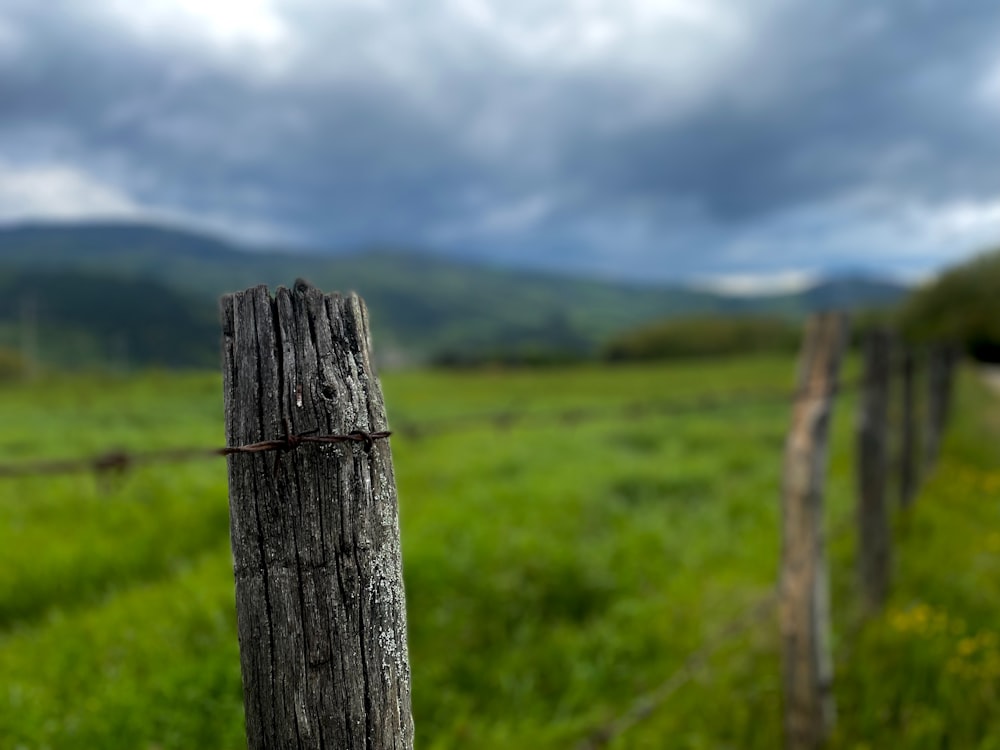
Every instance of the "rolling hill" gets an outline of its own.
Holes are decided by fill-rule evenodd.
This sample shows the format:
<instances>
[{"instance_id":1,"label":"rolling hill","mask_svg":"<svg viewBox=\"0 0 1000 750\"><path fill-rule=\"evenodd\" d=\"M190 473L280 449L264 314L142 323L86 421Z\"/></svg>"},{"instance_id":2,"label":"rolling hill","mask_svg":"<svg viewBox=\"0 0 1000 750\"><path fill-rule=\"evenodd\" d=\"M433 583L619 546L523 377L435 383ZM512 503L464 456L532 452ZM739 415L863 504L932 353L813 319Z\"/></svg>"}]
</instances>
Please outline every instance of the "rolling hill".
<instances>
[{"instance_id":1,"label":"rolling hill","mask_svg":"<svg viewBox=\"0 0 1000 750\"><path fill-rule=\"evenodd\" d=\"M555 351L578 355L591 351L615 332L658 318L694 314L764 313L798 317L812 310L833 305L848 307L892 304L906 292L902 286L862 278L834 279L799 294L749 298L730 297L680 285L643 285L578 278L461 263L436 255L386 247L336 254L247 249L225 241L182 230L133 224L40 224L0 229L0 313L0 345L11 340L24 299L38 299L39 325L68 339L91 340L97 351L108 351L112 340L123 341L133 360L140 364L199 365L216 359L215 308L220 294L262 283L274 287L304 276L323 289L355 290L364 296L371 312L376 351L386 362L420 361L443 355L520 351Z\"/></svg>"}]
</instances>

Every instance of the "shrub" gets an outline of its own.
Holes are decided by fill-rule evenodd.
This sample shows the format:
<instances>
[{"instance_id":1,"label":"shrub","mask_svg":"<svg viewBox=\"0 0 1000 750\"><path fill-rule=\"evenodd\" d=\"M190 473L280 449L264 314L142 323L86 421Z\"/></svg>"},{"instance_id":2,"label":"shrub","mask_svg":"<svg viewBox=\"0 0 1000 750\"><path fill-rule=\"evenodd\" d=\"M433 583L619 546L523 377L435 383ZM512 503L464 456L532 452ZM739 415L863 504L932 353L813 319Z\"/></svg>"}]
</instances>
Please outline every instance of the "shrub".
<instances>
[{"instance_id":1,"label":"shrub","mask_svg":"<svg viewBox=\"0 0 1000 750\"><path fill-rule=\"evenodd\" d=\"M801 327L788 320L763 317L717 317L684 318L661 321L622 333L607 343L603 351L604 358L613 361L668 359L771 352L795 352L801 340Z\"/></svg>"},{"instance_id":2,"label":"shrub","mask_svg":"<svg viewBox=\"0 0 1000 750\"><path fill-rule=\"evenodd\" d=\"M949 340L955 341L970 355L982 361L1000 362L1000 254L999 250L979 256L948 271L910 296L904 305L901 315L901 326L908 338L916 341Z\"/></svg>"}]
</instances>

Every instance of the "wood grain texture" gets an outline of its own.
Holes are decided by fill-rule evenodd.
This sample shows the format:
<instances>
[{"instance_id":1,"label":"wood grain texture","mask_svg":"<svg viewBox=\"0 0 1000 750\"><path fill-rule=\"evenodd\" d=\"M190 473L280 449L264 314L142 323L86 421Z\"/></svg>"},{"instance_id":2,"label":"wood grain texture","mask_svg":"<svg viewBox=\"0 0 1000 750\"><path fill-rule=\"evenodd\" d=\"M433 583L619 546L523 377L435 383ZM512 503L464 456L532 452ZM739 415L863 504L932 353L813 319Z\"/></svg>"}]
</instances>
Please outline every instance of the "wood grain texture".
<instances>
[{"instance_id":1,"label":"wood grain texture","mask_svg":"<svg viewBox=\"0 0 1000 750\"><path fill-rule=\"evenodd\" d=\"M871 615L880 609L887 598L890 582L891 552L891 535L887 500L888 454L888 432L892 339L887 331L873 330L866 334L863 345L864 369L857 416L856 449L857 483L857 516L859 537L858 558L858 572L863 611Z\"/></svg>"},{"instance_id":2,"label":"wood grain texture","mask_svg":"<svg viewBox=\"0 0 1000 750\"><path fill-rule=\"evenodd\" d=\"M791 750L811 750L821 746L835 721L832 681L833 677L830 640L828 575L823 527L823 498L828 456L828 438L837 377L847 340L848 325L846 316L838 313L826 313L811 318L807 326L799 364L798 391L785 448L782 488L782 556L780 580L780 618L783 654L785 746Z\"/></svg>"},{"instance_id":3,"label":"wood grain texture","mask_svg":"<svg viewBox=\"0 0 1000 750\"><path fill-rule=\"evenodd\" d=\"M252 750L267 748L374 750L412 748L413 732L396 489L388 439L369 443L303 444L292 450L228 457L232 546L248 746ZM366 308L357 296L326 295L301 280L291 289L279 288L273 298L263 285L222 298L226 436L230 447L283 437L288 423L293 434L337 434L388 429L380 386L372 366Z\"/></svg>"}]
</instances>

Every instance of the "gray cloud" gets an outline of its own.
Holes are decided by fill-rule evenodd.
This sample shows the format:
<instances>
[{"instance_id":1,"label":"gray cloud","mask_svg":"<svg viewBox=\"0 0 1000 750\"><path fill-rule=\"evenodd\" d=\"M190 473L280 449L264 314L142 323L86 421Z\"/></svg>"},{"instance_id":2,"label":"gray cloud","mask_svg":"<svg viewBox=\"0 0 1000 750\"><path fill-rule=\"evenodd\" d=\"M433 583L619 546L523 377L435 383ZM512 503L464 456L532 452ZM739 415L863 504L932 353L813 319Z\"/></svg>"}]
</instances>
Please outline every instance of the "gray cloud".
<instances>
[{"instance_id":1,"label":"gray cloud","mask_svg":"<svg viewBox=\"0 0 1000 750\"><path fill-rule=\"evenodd\" d=\"M234 28L210 18L183 18L162 0L147 14L119 1L46 4L15 0L0 8L0 164L19 170L66 165L144 209L327 248L388 241L513 262L639 277L877 265L900 273L927 270L1000 234L1000 178L995 130L1000 118L1000 55L993 44L1000 27L1000 5L982 0L869 3L844 1L703 3L695 13L649 14L649 4L572 2L540 11L534 3L468 0L389 7L378 2L251 4L260 13Z\"/></svg>"}]
</instances>

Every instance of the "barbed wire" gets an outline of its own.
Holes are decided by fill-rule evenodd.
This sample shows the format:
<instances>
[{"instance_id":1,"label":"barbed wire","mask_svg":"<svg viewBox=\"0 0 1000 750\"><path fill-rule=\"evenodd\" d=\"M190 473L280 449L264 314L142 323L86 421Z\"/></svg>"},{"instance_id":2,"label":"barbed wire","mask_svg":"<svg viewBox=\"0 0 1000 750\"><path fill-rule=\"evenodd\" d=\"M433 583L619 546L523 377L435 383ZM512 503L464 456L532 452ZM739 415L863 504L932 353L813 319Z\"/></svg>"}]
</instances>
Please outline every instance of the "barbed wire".
<instances>
[{"instance_id":1,"label":"barbed wire","mask_svg":"<svg viewBox=\"0 0 1000 750\"><path fill-rule=\"evenodd\" d=\"M141 452L113 450L82 458L34 460L16 464L0 464L0 478L88 473L100 475L120 474L138 465L180 462L199 459L268 452L287 452L307 444L361 443L369 450L375 441L388 438L392 434L389 430L377 431L355 430L342 434L291 433L286 422L286 435L281 438L242 445L217 448L180 448Z\"/></svg>"},{"instance_id":2,"label":"barbed wire","mask_svg":"<svg viewBox=\"0 0 1000 750\"><path fill-rule=\"evenodd\" d=\"M417 439L433 435L483 427L505 430L525 422L544 422L550 424L569 424L621 417L667 416L726 410L743 406L762 405L788 401L787 391L756 393L748 399L745 394L704 394L689 400L672 399L668 400L625 402L611 407L603 406L578 406L557 410L529 411L508 411L472 414L434 420L426 423L404 422L395 428L398 434Z\"/></svg>"},{"instance_id":3,"label":"barbed wire","mask_svg":"<svg viewBox=\"0 0 1000 750\"><path fill-rule=\"evenodd\" d=\"M727 393L709 393L685 400L637 401L624 403L613 407L574 407L556 411L510 411L464 415L424 423L404 422L392 432L355 430L347 433L321 435L308 433L294 434L286 422L286 433L283 437L245 445L220 448L186 447L141 452L113 449L80 458L34 459L18 463L0 464L0 479L6 478L94 473L98 475L121 474L137 466L164 463L176 463L238 454L293 450L302 444L362 443L369 449L374 441L396 434L413 439L482 426L505 430L523 422L542 421L550 424L571 425L586 421L624 417L632 419L651 416L675 416L720 412L758 406L792 405L801 399L826 398L855 391L867 384L866 375L859 375L819 388L791 389L743 390ZM893 377L903 372L903 367L894 367Z\"/></svg>"},{"instance_id":4,"label":"barbed wire","mask_svg":"<svg viewBox=\"0 0 1000 750\"><path fill-rule=\"evenodd\" d=\"M497 429L508 429L523 422L540 421L550 423L569 424L619 416L677 416L696 413L707 413L745 407L792 404L797 401L815 398L827 398L855 392L878 379L863 374L839 380L827 386L815 388L748 390L726 393L699 394L694 398L684 400L674 399L626 402L613 407L574 407L558 410L536 411L512 411L484 412L441 418L422 424L406 420L396 426L396 432L409 438L419 439L424 437L480 427L493 427ZM904 365L889 369L890 379L902 375L905 371Z\"/></svg>"}]
</instances>

